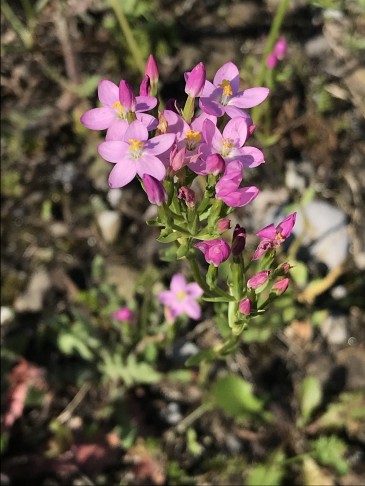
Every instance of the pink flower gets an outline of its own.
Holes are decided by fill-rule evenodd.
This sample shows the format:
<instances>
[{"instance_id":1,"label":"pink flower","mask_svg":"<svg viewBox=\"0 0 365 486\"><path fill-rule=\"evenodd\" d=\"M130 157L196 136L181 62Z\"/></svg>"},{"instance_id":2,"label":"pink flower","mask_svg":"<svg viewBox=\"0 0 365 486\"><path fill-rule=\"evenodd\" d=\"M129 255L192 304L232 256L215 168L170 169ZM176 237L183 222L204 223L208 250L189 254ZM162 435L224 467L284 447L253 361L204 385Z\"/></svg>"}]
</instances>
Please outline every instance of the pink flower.
<instances>
[{"instance_id":1,"label":"pink flower","mask_svg":"<svg viewBox=\"0 0 365 486\"><path fill-rule=\"evenodd\" d=\"M239 75L239 71L236 65L232 62L228 62L221 67L217 72L212 83L206 80L200 99L200 107L207 113L219 117L225 113L232 118L239 116L248 116L242 109L252 108L265 100L269 93L268 88L262 87L250 88L242 91L238 91L240 82Z\"/></svg>"},{"instance_id":2,"label":"pink flower","mask_svg":"<svg viewBox=\"0 0 365 486\"><path fill-rule=\"evenodd\" d=\"M124 307L119 308L118 310L112 313L112 317L118 320L123 321L131 321L134 316L133 312L127 307L124 306Z\"/></svg>"},{"instance_id":3,"label":"pink flower","mask_svg":"<svg viewBox=\"0 0 365 486\"><path fill-rule=\"evenodd\" d=\"M101 130L108 129L122 120L126 120L128 111L128 109L133 108L137 115L137 119L140 113L153 109L157 104L157 99L150 96L137 96L135 99L135 104L134 108L132 107L133 103L130 102L130 106L126 107L123 105L125 90L125 86L120 88L112 82L107 80L100 80L98 87L98 96L100 101L103 106L99 108L95 108L88 111L81 117L80 121L86 128L94 130ZM122 100L120 97L121 90L123 94ZM120 84L122 87L123 79ZM149 115L147 116L153 118Z\"/></svg>"},{"instance_id":4,"label":"pink flower","mask_svg":"<svg viewBox=\"0 0 365 486\"><path fill-rule=\"evenodd\" d=\"M281 295L287 290L290 280L289 278L284 278L279 280L273 285L272 290L276 295Z\"/></svg>"},{"instance_id":5,"label":"pink flower","mask_svg":"<svg viewBox=\"0 0 365 486\"><path fill-rule=\"evenodd\" d=\"M152 204L156 204L158 206L162 206L163 202L167 200L167 194L165 189L163 185L160 181L153 177L145 173L142 178L149 202Z\"/></svg>"},{"instance_id":6,"label":"pink flower","mask_svg":"<svg viewBox=\"0 0 365 486\"><path fill-rule=\"evenodd\" d=\"M231 251L229 246L224 239L214 239L200 242L194 245L197 248L203 252L205 259L208 263L213 264L216 268L223 262L229 258Z\"/></svg>"},{"instance_id":7,"label":"pink flower","mask_svg":"<svg viewBox=\"0 0 365 486\"><path fill-rule=\"evenodd\" d=\"M185 93L188 94L191 98L195 98L200 96L205 84L206 78L206 69L204 64L201 61L198 65L193 68L191 72L185 74L187 78L185 88Z\"/></svg>"},{"instance_id":8,"label":"pink flower","mask_svg":"<svg viewBox=\"0 0 365 486\"><path fill-rule=\"evenodd\" d=\"M287 52L288 47L286 39L283 37L282 37L278 39L278 40L275 44L273 50L274 55L275 55L278 60L283 60Z\"/></svg>"},{"instance_id":9,"label":"pink flower","mask_svg":"<svg viewBox=\"0 0 365 486\"><path fill-rule=\"evenodd\" d=\"M189 167L196 173L203 175L207 174L206 162L205 161L208 155L216 153L220 154L227 164L234 160L239 160L243 167L253 168L258 166L264 162L264 155L260 150L254 147L244 146L248 136L248 127L247 120L242 117L237 117L229 121L221 133L214 123L208 119L204 121L203 128L204 143L200 145L201 157L195 164L190 164Z\"/></svg>"},{"instance_id":10,"label":"pink flower","mask_svg":"<svg viewBox=\"0 0 365 486\"><path fill-rule=\"evenodd\" d=\"M266 64L269 69L273 69L276 67L277 63L278 62L276 57L274 53L270 53L267 57L266 60Z\"/></svg>"},{"instance_id":11,"label":"pink flower","mask_svg":"<svg viewBox=\"0 0 365 486\"><path fill-rule=\"evenodd\" d=\"M259 193L259 189L254 186L240 187L243 178L242 174L243 172L242 163L238 160L236 160L227 164L224 174L216 185L216 199L220 199L227 205L233 207L241 207L246 205L252 201Z\"/></svg>"},{"instance_id":12,"label":"pink flower","mask_svg":"<svg viewBox=\"0 0 365 486\"><path fill-rule=\"evenodd\" d=\"M253 306L252 301L248 298L244 298L239 304L239 311L245 315L249 315L251 312Z\"/></svg>"},{"instance_id":13,"label":"pink flower","mask_svg":"<svg viewBox=\"0 0 365 486\"><path fill-rule=\"evenodd\" d=\"M165 166L156 155L158 155L169 149L173 144L175 137L173 134L165 134L157 136L148 140L148 133L147 129L140 121L136 120L129 125L124 134L123 141L114 140L101 143L98 148L99 154L106 160L115 164L109 176L109 184L111 188L119 188L124 186L130 182L137 174L142 178L144 174L150 175L158 180L162 180L165 175Z\"/></svg>"},{"instance_id":14,"label":"pink flower","mask_svg":"<svg viewBox=\"0 0 365 486\"><path fill-rule=\"evenodd\" d=\"M296 218L296 211L282 220L276 227L272 224L268 225L257 233L255 234L261 238L262 238L251 260L256 260L260 258L269 248L275 248L281 245L290 235L294 226Z\"/></svg>"},{"instance_id":15,"label":"pink flower","mask_svg":"<svg viewBox=\"0 0 365 486\"><path fill-rule=\"evenodd\" d=\"M199 305L196 301L203 293L203 291L197 283L187 283L183 275L178 273L173 276L170 285L170 290L161 292L158 296L159 301L168 308L167 314L170 316L172 321L177 317L183 314L187 314L191 318L196 320L201 317L201 309Z\"/></svg>"},{"instance_id":16,"label":"pink flower","mask_svg":"<svg viewBox=\"0 0 365 486\"><path fill-rule=\"evenodd\" d=\"M223 158L221 155L217 154L211 154L207 156L206 161L206 169L208 174L212 174L216 176L224 172L225 167L225 163Z\"/></svg>"},{"instance_id":17,"label":"pink flower","mask_svg":"<svg viewBox=\"0 0 365 486\"><path fill-rule=\"evenodd\" d=\"M145 69L145 73L150 79L151 84L155 84L158 82L159 76L158 67L155 59L153 55L151 53L148 58Z\"/></svg>"},{"instance_id":18,"label":"pink flower","mask_svg":"<svg viewBox=\"0 0 365 486\"><path fill-rule=\"evenodd\" d=\"M260 287L266 282L269 277L270 273L271 273L270 270L265 270L256 274L250 278L247 282L247 287L249 288L256 289Z\"/></svg>"}]
</instances>

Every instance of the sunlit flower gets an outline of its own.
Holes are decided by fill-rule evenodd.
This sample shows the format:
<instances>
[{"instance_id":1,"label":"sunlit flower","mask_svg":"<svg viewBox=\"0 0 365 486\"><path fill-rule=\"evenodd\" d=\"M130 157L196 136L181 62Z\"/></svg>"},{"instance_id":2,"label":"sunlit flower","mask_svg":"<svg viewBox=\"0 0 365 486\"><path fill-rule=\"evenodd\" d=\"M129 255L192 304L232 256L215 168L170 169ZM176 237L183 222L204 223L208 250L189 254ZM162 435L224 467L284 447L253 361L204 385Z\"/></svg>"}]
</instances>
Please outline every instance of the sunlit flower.
<instances>
[{"instance_id":1,"label":"sunlit flower","mask_svg":"<svg viewBox=\"0 0 365 486\"><path fill-rule=\"evenodd\" d=\"M201 317L201 309L197 301L202 295L203 291L197 283L187 283L183 275L178 273L173 276L171 281L170 290L161 292L158 296L159 301L164 305L165 305L168 310L167 314L172 322L180 315L186 314L191 318L196 320Z\"/></svg>"},{"instance_id":2,"label":"sunlit flower","mask_svg":"<svg viewBox=\"0 0 365 486\"><path fill-rule=\"evenodd\" d=\"M296 211L285 218L275 227L274 224L270 224L255 234L261 238L262 238L252 258L254 260L258 259L270 248L275 248L281 245L290 235L294 226L296 218Z\"/></svg>"},{"instance_id":3,"label":"sunlit flower","mask_svg":"<svg viewBox=\"0 0 365 486\"><path fill-rule=\"evenodd\" d=\"M144 174L148 174L160 181L165 177L165 166L156 155L158 155L169 149L173 144L175 137L173 134L166 134L157 136L148 140L148 133L147 129L140 121L136 120L129 125L124 134L123 141L114 140L101 143L98 148L99 154L106 160L115 164L109 176L109 186L112 188L119 188L124 186L130 182L137 174L142 178Z\"/></svg>"},{"instance_id":4,"label":"sunlit flower","mask_svg":"<svg viewBox=\"0 0 365 486\"><path fill-rule=\"evenodd\" d=\"M234 207L241 207L246 205L252 201L259 193L259 189L255 186L240 187L243 177L243 169L242 164L238 159L227 164L224 174L216 185L216 199L219 199L229 206Z\"/></svg>"},{"instance_id":5,"label":"sunlit flower","mask_svg":"<svg viewBox=\"0 0 365 486\"><path fill-rule=\"evenodd\" d=\"M203 252L205 259L208 263L212 264L217 267L229 258L231 251L229 246L225 240L221 238L211 240L203 241L196 244L194 246Z\"/></svg>"},{"instance_id":6,"label":"sunlit flower","mask_svg":"<svg viewBox=\"0 0 365 486\"><path fill-rule=\"evenodd\" d=\"M242 91L238 91L240 82L239 75L239 71L236 65L231 62L226 62L217 72L212 83L206 80L200 99L200 107L207 113L219 117L225 113L232 118L239 116L247 116L243 109L251 108L258 105L266 99L269 93L269 88L261 87L250 88Z\"/></svg>"}]
</instances>

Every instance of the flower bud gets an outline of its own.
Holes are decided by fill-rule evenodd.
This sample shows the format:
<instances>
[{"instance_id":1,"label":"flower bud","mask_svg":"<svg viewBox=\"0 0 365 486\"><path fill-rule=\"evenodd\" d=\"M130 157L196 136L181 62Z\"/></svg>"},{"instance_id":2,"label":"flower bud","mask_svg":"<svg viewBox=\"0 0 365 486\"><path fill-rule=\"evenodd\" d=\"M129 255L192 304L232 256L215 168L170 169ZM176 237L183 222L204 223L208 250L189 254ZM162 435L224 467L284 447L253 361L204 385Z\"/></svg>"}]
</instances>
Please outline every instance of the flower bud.
<instances>
[{"instance_id":1,"label":"flower bud","mask_svg":"<svg viewBox=\"0 0 365 486\"><path fill-rule=\"evenodd\" d=\"M214 153L216 154L211 154L207 156L206 161L206 169L209 174L214 174L212 175L216 176L219 174L224 172L225 167L225 163L223 158L220 154Z\"/></svg>"},{"instance_id":2,"label":"flower bud","mask_svg":"<svg viewBox=\"0 0 365 486\"><path fill-rule=\"evenodd\" d=\"M244 298L239 304L239 311L244 314L247 315L248 315L251 313L252 307L253 306L252 301L248 298Z\"/></svg>"},{"instance_id":3,"label":"flower bud","mask_svg":"<svg viewBox=\"0 0 365 486\"><path fill-rule=\"evenodd\" d=\"M256 274L250 278L247 282L247 287L250 289L255 289L260 287L266 282L269 277L270 273L271 273L270 270L265 270Z\"/></svg>"},{"instance_id":4,"label":"flower bud","mask_svg":"<svg viewBox=\"0 0 365 486\"><path fill-rule=\"evenodd\" d=\"M204 87L206 79L206 69L204 64L200 62L197 66L195 66L191 72L187 74L187 79L185 87L185 93L189 95L192 98L199 97Z\"/></svg>"},{"instance_id":5,"label":"flower bud","mask_svg":"<svg viewBox=\"0 0 365 486\"><path fill-rule=\"evenodd\" d=\"M183 199L188 207L190 208L194 207L195 203L195 192L191 189L186 186L183 186L179 189L177 197L180 199Z\"/></svg>"},{"instance_id":6,"label":"flower bud","mask_svg":"<svg viewBox=\"0 0 365 486\"><path fill-rule=\"evenodd\" d=\"M278 40L275 44L273 50L274 55L276 56L277 60L283 60L287 52L288 47L286 39L283 37L282 37L278 39Z\"/></svg>"},{"instance_id":7,"label":"flower bud","mask_svg":"<svg viewBox=\"0 0 365 486\"><path fill-rule=\"evenodd\" d=\"M203 252L206 261L211 264L217 267L229 258L231 252L228 243L223 239L216 239L212 240L203 241L194 245L197 248Z\"/></svg>"},{"instance_id":8,"label":"flower bud","mask_svg":"<svg viewBox=\"0 0 365 486\"><path fill-rule=\"evenodd\" d=\"M123 80L122 80L119 85L119 99L122 106L125 110L127 112L135 112L136 100L133 90L131 86L127 81Z\"/></svg>"},{"instance_id":9,"label":"flower bud","mask_svg":"<svg viewBox=\"0 0 365 486\"><path fill-rule=\"evenodd\" d=\"M276 67L278 61L277 58L274 53L271 53L267 56L266 60L266 64L268 68L272 70L273 69Z\"/></svg>"},{"instance_id":10,"label":"flower bud","mask_svg":"<svg viewBox=\"0 0 365 486\"><path fill-rule=\"evenodd\" d=\"M239 256L243 251L245 247L246 243L246 230L238 224L236 224L233 234L232 243L231 248L233 257L234 256Z\"/></svg>"},{"instance_id":11,"label":"flower bud","mask_svg":"<svg viewBox=\"0 0 365 486\"><path fill-rule=\"evenodd\" d=\"M145 190L147 194L148 199L151 204L155 204L160 207L167 198L167 194L162 182L147 174L144 174L142 178Z\"/></svg>"},{"instance_id":12,"label":"flower bud","mask_svg":"<svg viewBox=\"0 0 365 486\"><path fill-rule=\"evenodd\" d=\"M231 223L230 219L226 218L221 218L223 219L219 219L217 223L217 230L219 233L223 233L231 227Z\"/></svg>"},{"instance_id":13,"label":"flower bud","mask_svg":"<svg viewBox=\"0 0 365 486\"><path fill-rule=\"evenodd\" d=\"M157 64L155 59L153 55L151 54L148 58L145 69L145 74L149 76L151 84L156 85L158 81L159 77L159 74Z\"/></svg>"},{"instance_id":14,"label":"flower bud","mask_svg":"<svg viewBox=\"0 0 365 486\"><path fill-rule=\"evenodd\" d=\"M148 75L145 75L141 83L139 92L140 96L150 96L151 88L151 84L150 79Z\"/></svg>"},{"instance_id":15,"label":"flower bud","mask_svg":"<svg viewBox=\"0 0 365 486\"><path fill-rule=\"evenodd\" d=\"M277 295L281 295L287 290L290 280L289 278L284 278L282 279L277 281L273 286L271 291L275 293Z\"/></svg>"},{"instance_id":16,"label":"flower bud","mask_svg":"<svg viewBox=\"0 0 365 486\"><path fill-rule=\"evenodd\" d=\"M132 311L127 307L121 307L116 311L112 313L112 317L118 320L123 321L130 321L133 317L134 316Z\"/></svg>"},{"instance_id":17,"label":"flower bud","mask_svg":"<svg viewBox=\"0 0 365 486\"><path fill-rule=\"evenodd\" d=\"M186 149L187 148L183 147L179 150L176 144L172 149L170 153L170 165L172 169L176 172L181 169L184 165L186 156Z\"/></svg>"}]
</instances>

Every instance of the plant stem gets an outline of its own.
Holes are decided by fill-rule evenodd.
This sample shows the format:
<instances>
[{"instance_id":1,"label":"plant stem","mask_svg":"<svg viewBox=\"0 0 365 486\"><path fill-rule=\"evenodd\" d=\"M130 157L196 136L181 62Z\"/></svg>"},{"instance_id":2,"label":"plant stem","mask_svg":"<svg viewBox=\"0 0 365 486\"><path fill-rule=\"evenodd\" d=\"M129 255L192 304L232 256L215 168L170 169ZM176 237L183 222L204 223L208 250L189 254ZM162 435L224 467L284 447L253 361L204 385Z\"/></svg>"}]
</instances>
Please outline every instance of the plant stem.
<instances>
[{"instance_id":1,"label":"plant stem","mask_svg":"<svg viewBox=\"0 0 365 486\"><path fill-rule=\"evenodd\" d=\"M1 4L1 10L3 14L19 37L23 44L26 50L30 50L33 46L33 37L30 31L23 24L18 18L7 2L3 0Z\"/></svg>"},{"instance_id":2,"label":"plant stem","mask_svg":"<svg viewBox=\"0 0 365 486\"><path fill-rule=\"evenodd\" d=\"M110 2L124 35L128 46L132 54L136 66L143 76L144 75L145 69L145 64L140 50L133 35L132 31L123 10L122 4L122 0L110 0Z\"/></svg>"},{"instance_id":3,"label":"plant stem","mask_svg":"<svg viewBox=\"0 0 365 486\"><path fill-rule=\"evenodd\" d=\"M178 424L176 428L179 433L183 433L189 427L198 419L208 411L212 408L212 404L208 402L209 403L203 403L192 412L188 415Z\"/></svg>"}]
</instances>

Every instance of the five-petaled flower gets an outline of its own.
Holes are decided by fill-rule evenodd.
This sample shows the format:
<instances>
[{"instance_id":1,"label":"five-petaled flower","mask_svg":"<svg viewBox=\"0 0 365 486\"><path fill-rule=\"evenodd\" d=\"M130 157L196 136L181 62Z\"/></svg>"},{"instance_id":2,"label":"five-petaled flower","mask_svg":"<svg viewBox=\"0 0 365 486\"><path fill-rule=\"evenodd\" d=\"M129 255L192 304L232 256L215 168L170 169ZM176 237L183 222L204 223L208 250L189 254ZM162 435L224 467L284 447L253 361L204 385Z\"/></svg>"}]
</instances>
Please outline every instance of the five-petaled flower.
<instances>
[{"instance_id":1,"label":"five-petaled flower","mask_svg":"<svg viewBox=\"0 0 365 486\"><path fill-rule=\"evenodd\" d=\"M200 99L200 107L207 113L219 117L225 113L232 118L240 116L250 117L242 110L256 106L266 99L269 93L269 89L265 87L257 87L239 91L240 80L238 67L233 62L226 62L217 72L212 83L206 80Z\"/></svg>"},{"instance_id":2,"label":"five-petaled flower","mask_svg":"<svg viewBox=\"0 0 365 486\"><path fill-rule=\"evenodd\" d=\"M158 296L159 301L166 307L167 311L166 313L170 321L173 322L175 318L186 313L191 318L197 320L201 317L201 309L197 301L202 295L203 291L197 283L187 283L183 275L177 272L172 278L170 285L170 290L161 292Z\"/></svg>"},{"instance_id":3,"label":"five-petaled flower","mask_svg":"<svg viewBox=\"0 0 365 486\"><path fill-rule=\"evenodd\" d=\"M281 245L290 235L294 226L296 218L296 211L285 218L275 227L274 224L270 224L255 234L260 237L261 240L251 260L256 260L260 258L269 248L275 248Z\"/></svg>"},{"instance_id":4,"label":"five-petaled flower","mask_svg":"<svg viewBox=\"0 0 365 486\"><path fill-rule=\"evenodd\" d=\"M130 182L137 174L142 178L144 174L148 174L158 180L162 180L165 175L165 166L157 156L170 148L174 142L175 135L171 134L164 134L148 139L148 133L147 129L140 121L136 120L129 125L124 134L123 141L113 140L106 141L101 143L98 148L98 152L104 159L115 164L109 176L109 186L112 188L119 188L124 186Z\"/></svg>"},{"instance_id":5,"label":"five-petaled flower","mask_svg":"<svg viewBox=\"0 0 365 486\"><path fill-rule=\"evenodd\" d=\"M243 176L242 177L243 170L242 163L237 160L228 164L223 175L216 185L216 199L219 199L229 206L234 207L241 207L246 205L252 201L259 193L259 189L255 186L240 187Z\"/></svg>"}]
</instances>

